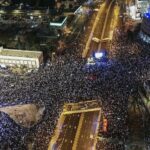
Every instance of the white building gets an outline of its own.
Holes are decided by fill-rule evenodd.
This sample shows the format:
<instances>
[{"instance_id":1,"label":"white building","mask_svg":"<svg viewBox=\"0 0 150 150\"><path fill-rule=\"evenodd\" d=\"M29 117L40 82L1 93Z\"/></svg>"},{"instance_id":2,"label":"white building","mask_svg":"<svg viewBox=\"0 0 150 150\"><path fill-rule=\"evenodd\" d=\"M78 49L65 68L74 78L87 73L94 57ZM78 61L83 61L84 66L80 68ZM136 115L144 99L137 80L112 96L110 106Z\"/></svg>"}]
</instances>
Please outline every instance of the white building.
<instances>
[{"instance_id":1,"label":"white building","mask_svg":"<svg viewBox=\"0 0 150 150\"><path fill-rule=\"evenodd\" d=\"M135 20L141 20L141 16L143 16L143 15L146 11L149 5L149 4L148 0L135 0L135 1L134 5L132 2L129 6L129 9L127 6L127 10L130 17Z\"/></svg>"},{"instance_id":2,"label":"white building","mask_svg":"<svg viewBox=\"0 0 150 150\"><path fill-rule=\"evenodd\" d=\"M39 51L31 51L21 50L7 49L3 49L1 46L0 51L0 65L13 66L17 65L18 66L24 65L28 67L29 68L39 68L40 65L43 61L43 53Z\"/></svg>"},{"instance_id":3,"label":"white building","mask_svg":"<svg viewBox=\"0 0 150 150\"><path fill-rule=\"evenodd\" d=\"M137 8L137 13L141 13L141 14L145 13L149 5L149 4L148 0L136 0L135 3L135 4Z\"/></svg>"},{"instance_id":4,"label":"white building","mask_svg":"<svg viewBox=\"0 0 150 150\"><path fill-rule=\"evenodd\" d=\"M141 25L141 30L139 36L140 34L141 39L147 43L149 43L150 45L150 7L147 12L147 14L146 12L143 16L143 19Z\"/></svg>"}]
</instances>

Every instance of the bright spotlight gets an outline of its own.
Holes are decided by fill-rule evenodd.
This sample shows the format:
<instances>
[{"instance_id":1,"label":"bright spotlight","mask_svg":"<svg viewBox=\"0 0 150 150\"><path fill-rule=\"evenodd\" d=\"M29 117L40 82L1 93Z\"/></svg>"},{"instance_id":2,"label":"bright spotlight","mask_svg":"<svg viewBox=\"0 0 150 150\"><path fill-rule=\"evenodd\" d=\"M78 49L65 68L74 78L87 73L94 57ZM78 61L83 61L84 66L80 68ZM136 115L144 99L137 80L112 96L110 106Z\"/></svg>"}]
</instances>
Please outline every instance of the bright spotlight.
<instances>
[{"instance_id":1,"label":"bright spotlight","mask_svg":"<svg viewBox=\"0 0 150 150\"><path fill-rule=\"evenodd\" d=\"M102 58L104 55L102 52L98 52L96 53L95 54L95 58L98 59Z\"/></svg>"},{"instance_id":2,"label":"bright spotlight","mask_svg":"<svg viewBox=\"0 0 150 150\"><path fill-rule=\"evenodd\" d=\"M33 20L33 16L30 16L30 19Z\"/></svg>"}]
</instances>

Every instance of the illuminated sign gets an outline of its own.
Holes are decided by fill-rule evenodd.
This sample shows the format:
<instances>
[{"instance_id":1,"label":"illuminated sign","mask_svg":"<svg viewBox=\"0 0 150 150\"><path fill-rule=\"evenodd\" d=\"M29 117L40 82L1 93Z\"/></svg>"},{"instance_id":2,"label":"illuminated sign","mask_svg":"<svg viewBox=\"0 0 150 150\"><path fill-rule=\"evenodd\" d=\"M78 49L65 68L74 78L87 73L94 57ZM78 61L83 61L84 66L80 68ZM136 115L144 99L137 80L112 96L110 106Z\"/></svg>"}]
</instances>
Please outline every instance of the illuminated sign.
<instances>
[{"instance_id":1,"label":"illuminated sign","mask_svg":"<svg viewBox=\"0 0 150 150\"><path fill-rule=\"evenodd\" d=\"M61 23L57 22L50 22L50 26L61 27L63 26L67 19L67 17L65 17L65 18Z\"/></svg>"}]
</instances>

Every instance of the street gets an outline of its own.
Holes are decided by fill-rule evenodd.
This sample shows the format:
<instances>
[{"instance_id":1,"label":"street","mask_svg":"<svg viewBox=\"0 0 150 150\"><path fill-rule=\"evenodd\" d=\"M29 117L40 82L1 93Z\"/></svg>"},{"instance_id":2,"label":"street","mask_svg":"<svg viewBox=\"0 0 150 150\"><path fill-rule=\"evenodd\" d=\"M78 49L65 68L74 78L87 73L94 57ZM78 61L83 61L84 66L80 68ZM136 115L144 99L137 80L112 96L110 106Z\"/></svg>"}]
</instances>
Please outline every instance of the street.
<instances>
[{"instance_id":1,"label":"street","mask_svg":"<svg viewBox=\"0 0 150 150\"><path fill-rule=\"evenodd\" d=\"M49 147L49 150L90 150L95 149L96 143L97 130L99 127L99 122L101 114L101 111L98 111L84 112L84 109L83 112L79 113L75 113L66 115L63 115L64 121L62 122L61 120L59 121L63 123L58 124L57 128L56 129L55 134L58 133L57 139L55 135L54 135L51 140ZM61 115L60 120L62 117Z\"/></svg>"}]
</instances>

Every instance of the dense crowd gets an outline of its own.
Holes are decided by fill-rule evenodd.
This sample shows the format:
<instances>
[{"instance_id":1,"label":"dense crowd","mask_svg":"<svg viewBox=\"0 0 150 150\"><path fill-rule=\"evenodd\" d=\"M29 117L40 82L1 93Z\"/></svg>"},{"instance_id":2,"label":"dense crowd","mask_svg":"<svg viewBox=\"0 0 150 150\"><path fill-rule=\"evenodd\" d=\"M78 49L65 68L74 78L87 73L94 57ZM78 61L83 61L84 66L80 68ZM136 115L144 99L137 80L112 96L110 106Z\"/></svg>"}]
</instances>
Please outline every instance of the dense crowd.
<instances>
[{"instance_id":1,"label":"dense crowd","mask_svg":"<svg viewBox=\"0 0 150 150\"><path fill-rule=\"evenodd\" d=\"M97 99L102 101L102 105L104 113L109 123L108 134L109 132L109 137L118 138L120 142L125 142L128 135L127 120L127 115L128 99L130 95L138 96L138 86L148 79L149 72L150 58L150 49L149 45L146 45L141 42L129 42L125 34L119 31L115 38L112 44L112 50L110 54L110 61L107 62L109 65L105 67L99 67L99 69L95 69L94 73L97 77L93 80L85 78L88 75L83 70L86 61L81 58L80 55L81 50L80 45L80 39L71 43L70 44L71 48L65 50L66 53L63 55L58 57L55 62L49 62L45 67L41 67L38 72L33 72L25 76L18 76L14 75L6 76L0 78L0 98L1 104L14 102L18 103L33 103L44 104L46 108L42 121L37 125L30 132L30 136L34 138L34 148L37 150L42 150L47 149L50 137L52 136L55 127L57 123L57 120L62 110L63 104L67 102L76 102L89 100L93 99ZM121 144L105 144L104 142L105 148L102 149L111 150L109 149L118 150L125 149ZM97 149L100 149L101 142L98 142ZM13 148L13 142L12 145L10 144Z\"/></svg>"}]
</instances>

